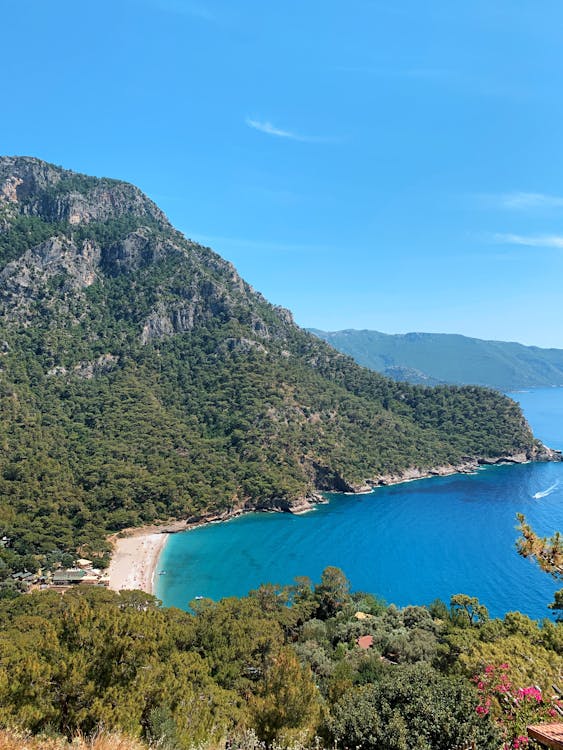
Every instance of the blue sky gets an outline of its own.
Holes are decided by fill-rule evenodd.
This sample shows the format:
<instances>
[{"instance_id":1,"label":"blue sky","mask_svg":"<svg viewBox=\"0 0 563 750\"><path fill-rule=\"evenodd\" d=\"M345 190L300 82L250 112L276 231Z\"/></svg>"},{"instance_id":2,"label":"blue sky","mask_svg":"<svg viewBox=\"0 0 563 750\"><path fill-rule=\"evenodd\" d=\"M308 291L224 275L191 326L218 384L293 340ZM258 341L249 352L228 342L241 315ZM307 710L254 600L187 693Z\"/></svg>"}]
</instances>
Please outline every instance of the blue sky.
<instances>
[{"instance_id":1,"label":"blue sky","mask_svg":"<svg viewBox=\"0 0 563 750\"><path fill-rule=\"evenodd\" d=\"M563 348L562 303L563 261L563 6L559 0L425 0L286 0L279 2L260 0L4 0L2 7L2 83L0 135L1 153L34 155L75 170L133 181L152 197L186 235L211 246L234 263L244 277L273 302L291 308L299 325L328 329L369 328L387 332L442 331Z\"/></svg>"}]
</instances>

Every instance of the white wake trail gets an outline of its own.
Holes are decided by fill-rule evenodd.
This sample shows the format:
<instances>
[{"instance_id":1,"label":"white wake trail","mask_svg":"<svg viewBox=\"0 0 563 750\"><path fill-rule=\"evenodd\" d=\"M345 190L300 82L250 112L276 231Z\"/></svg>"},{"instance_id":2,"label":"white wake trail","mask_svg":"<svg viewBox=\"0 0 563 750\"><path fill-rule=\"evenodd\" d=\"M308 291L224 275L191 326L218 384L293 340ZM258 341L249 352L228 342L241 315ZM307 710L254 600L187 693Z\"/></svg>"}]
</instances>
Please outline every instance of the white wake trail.
<instances>
[{"instance_id":1,"label":"white wake trail","mask_svg":"<svg viewBox=\"0 0 563 750\"><path fill-rule=\"evenodd\" d=\"M559 480L556 481L556 482L545 490L544 491L536 492L532 497L535 499L539 499L545 497L549 495L557 489L559 485Z\"/></svg>"}]
</instances>

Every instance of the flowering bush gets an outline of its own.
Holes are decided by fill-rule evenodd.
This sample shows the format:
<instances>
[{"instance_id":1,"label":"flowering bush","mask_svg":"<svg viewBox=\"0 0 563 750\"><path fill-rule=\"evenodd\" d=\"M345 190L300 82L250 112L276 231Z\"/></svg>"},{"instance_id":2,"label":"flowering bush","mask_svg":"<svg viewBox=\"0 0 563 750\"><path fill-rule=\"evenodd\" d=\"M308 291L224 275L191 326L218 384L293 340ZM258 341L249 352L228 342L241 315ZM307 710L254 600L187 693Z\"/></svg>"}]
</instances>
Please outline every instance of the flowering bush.
<instances>
[{"instance_id":1,"label":"flowering bush","mask_svg":"<svg viewBox=\"0 0 563 750\"><path fill-rule=\"evenodd\" d=\"M530 742L525 730L529 724L552 720L558 714L552 701L544 698L540 689L534 686L524 687L514 687L509 675L509 665L505 663L498 666L490 665L486 666L483 672L473 678L480 697L479 703L475 709L477 714L484 716L491 713L501 728L503 739L503 750L522 750Z\"/></svg>"}]
</instances>

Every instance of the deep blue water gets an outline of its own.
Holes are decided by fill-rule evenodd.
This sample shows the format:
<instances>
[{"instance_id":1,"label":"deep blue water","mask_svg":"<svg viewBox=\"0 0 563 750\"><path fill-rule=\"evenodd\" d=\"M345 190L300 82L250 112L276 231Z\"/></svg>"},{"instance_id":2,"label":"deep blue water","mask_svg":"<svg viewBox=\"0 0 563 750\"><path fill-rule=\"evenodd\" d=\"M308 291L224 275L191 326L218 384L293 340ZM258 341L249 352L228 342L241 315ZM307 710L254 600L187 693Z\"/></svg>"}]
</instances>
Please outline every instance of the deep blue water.
<instances>
[{"instance_id":1,"label":"deep blue water","mask_svg":"<svg viewBox=\"0 0 563 750\"><path fill-rule=\"evenodd\" d=\"M263 582L290 583L296 575L308 575L316 582L327 565L342 567L355 590L366 590L400 606L427 603L438 597L448 602L451 595L462 592L478 597L495 617L516 609L538 619L549 615L546 605L560 586L530 561L520 558L515 551L516 513L522 511L538 532L548 535L563 527L563 463L489 467L474 474L428 479L376 490L365 496L330 495L330 502L301 517L284 514L251 514L225 523L208 526L171 536L162 554L157 570L167 570L166 575L157 576L157 593L165 605L186 608L190 600L199 595L216 599L232 595L243 595ZM551 447L563 448L563 389L539 389L514 394L538 437Z\"/></svg>"}]
</instances>

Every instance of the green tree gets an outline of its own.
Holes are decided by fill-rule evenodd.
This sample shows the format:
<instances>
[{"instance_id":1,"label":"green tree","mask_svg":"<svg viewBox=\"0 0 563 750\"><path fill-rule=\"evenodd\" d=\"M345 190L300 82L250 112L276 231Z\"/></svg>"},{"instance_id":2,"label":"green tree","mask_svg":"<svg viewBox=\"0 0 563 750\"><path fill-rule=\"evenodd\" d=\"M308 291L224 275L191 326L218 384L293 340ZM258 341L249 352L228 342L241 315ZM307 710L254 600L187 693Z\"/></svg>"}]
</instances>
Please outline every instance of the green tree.
<instances>
[{"instance_id":1,"label":"green tree","mask_svg":"<svg viewBox=\"0 0 563 750\"><path fill-rule=\"evenodd\" d=\"M541 569L558 579L563 578L563 539L558 531L551 538L539 537L527 523L523 514L517 514L517 518L519 522L518 529L521 535L517 542L517 549L519 554L526 558L531 557L537 561Z\"/></svg>"},{"instance_id":2,"label":"green tree","mask_svg":"<svg viewBox=\"0 0 563 750\"><path fill-rule=\"evenodd\" d=\"M560 532L555 532L551 538L539 537L527 523L523 514L517 514L518 528L521 536L516 543L518 553L523 557L535 559L542 570L557 580L563 580L563 541ZM563 588L555 593L554 601L547 606L556 612L558 621L563 619Z\"/></svg>"},{"instance_id":3,"label":"green tree","mask_svg":"<svg viewBox=\"0 0 563 750\"><path fill-rule=\"evenodd\" d=\"M259 695L251 701L250 706L253 724L260 739L270 743L276 739L289 739L304 731L312 735L317 725L320 713L320 698L312 678L311 669L301 666L293 650L286 647L275 657L262 684Z\"/></svg>"},{"instance_id":4,"label":"green tree","mask_svg":"<svg viewBox=\"0 0 563 750\"><path fill-rule=\"evenodd\" d=\"M472 627L481 625L489 620L489 614L487 608L479 602L477 598L462 594L452 595L450 602L451 607L454 618L460 622Z\"/></svg>"},{"instance_id":5,"label":"green tree","mask_svg":"<svg viewBox=\"0 0 563 750\"><path fill-rule=\"evenodd\" d=\"M314 597L317 604L316 618L325 620L335 616L350 600L350 584L344 573L338 567L328 566L322 573L320 583L315 586L314 591Z\"/></svg>"}]
</instances>

